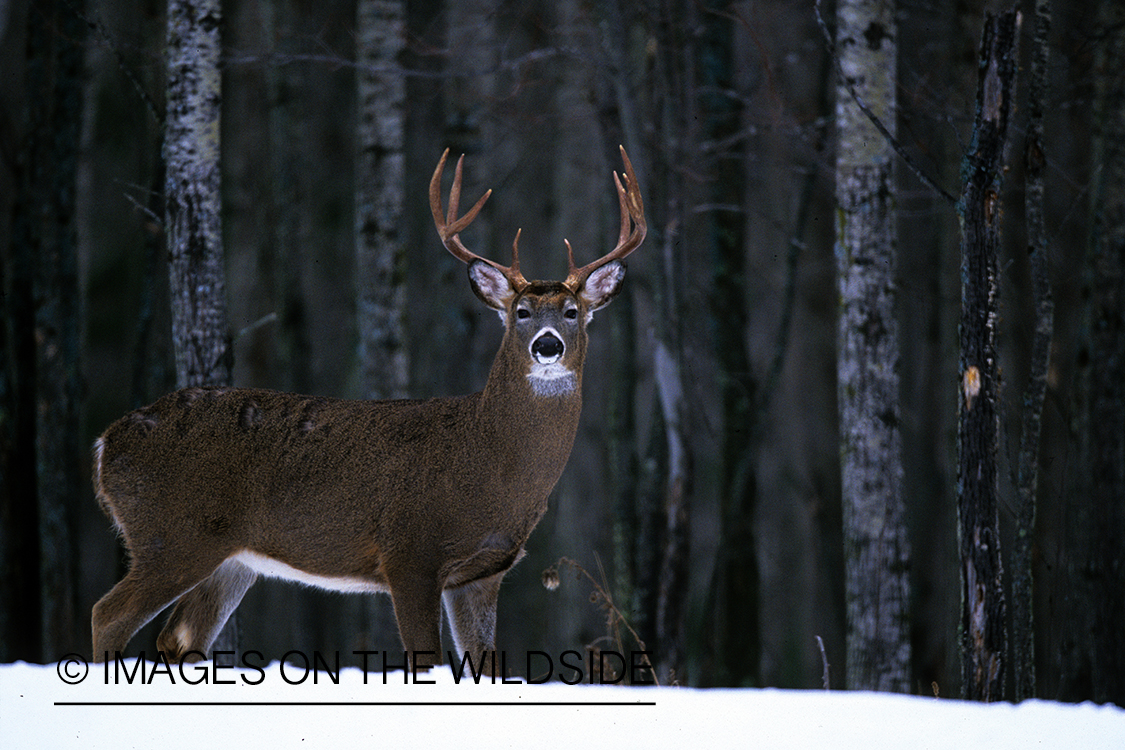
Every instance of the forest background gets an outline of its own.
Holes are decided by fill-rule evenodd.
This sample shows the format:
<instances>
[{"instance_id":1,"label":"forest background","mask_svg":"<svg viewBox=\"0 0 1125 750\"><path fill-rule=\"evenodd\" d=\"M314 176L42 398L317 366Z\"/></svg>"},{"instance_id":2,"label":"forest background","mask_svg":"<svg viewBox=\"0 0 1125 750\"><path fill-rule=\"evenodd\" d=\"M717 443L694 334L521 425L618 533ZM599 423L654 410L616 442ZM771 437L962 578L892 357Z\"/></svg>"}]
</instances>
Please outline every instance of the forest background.
<instances>
[{"instance_id":1,"label":"forest background","mask_svg":"<svg viewBox=\"0 0 1125 750\"><path fill-rule=\"evenodd\" d=\"M444 147L467 155L465 196L495 192L470 231L473 250L504 263L517 228L528 276L561 278L566 236L582 264L612 248L618 219L611 179L623 143L637 165L651 230L645 245L630 258L625 292L592 323L582 425L570 462L522 563L505 579L498 642L510 654L634 646L609 601L682 683L820 687L828 660L832 687L844 687L848 632L837 352L837 68L811 2L381 2L403 24L386 59L360 59L360 2L240 1L222 3L222 223L234 383L342 397L459 395L482 387L502 330L469 290L462 265L441 247L430 219L425 186ZM120 577L127 563L89 488L89 445L110 421L176 387L161 209L165 7L154 1L0 3L1 225L4 305L1 446L0 660L51 661L89 648L89 609ZM1125 618L1125 420L1122 169L1123 9L1108 2L1052 2L1042 142L1045 247L1055 312L1042 420L1033 544L1035 694L1045 698L1125 701L1125 658L1116 637ZM902 491L909 548L910 691L961 693L958 473L960 238L959 210L900 162L893 173ZM892 126L902 149L935 184L957 195L973 139L981 29L1000 3L891 2L898 53ZM999 519L1004 554L1016 543L1020 446L1036 320L1025 203L1028 86L1019 78L999 202L1003 243L998 261ZM357 272L366 113L356 83L366 75L401 87L376 117L401 117L401 208L391 280L401 303L402 339L381 355L363 344L363 306L372 281ZM261 580L238 609L237 645L278 659L287 651L398 650L389 601L342 596ZM73 141L73 194L58 213L74 226L73 263L51 282L24 230L44 152ZM1034 2L1023 9L1020 76L1031 68ZM562 564L558 590L543 588L540 577L564 556L591 573L593 583ZM373 355L402 365L372 388ZM129 653L154 649L155 623L134 640Z\"/></svg>"}]
</instances>

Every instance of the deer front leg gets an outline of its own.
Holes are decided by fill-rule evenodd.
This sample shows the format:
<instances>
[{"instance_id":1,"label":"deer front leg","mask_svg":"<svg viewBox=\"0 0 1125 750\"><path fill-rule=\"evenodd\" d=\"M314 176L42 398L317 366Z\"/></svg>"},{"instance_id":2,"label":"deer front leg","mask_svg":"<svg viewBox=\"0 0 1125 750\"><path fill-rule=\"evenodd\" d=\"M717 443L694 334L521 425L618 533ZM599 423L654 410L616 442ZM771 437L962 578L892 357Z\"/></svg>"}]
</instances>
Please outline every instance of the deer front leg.
<instances>
[{"instance_id":1,"label":"deer front leg","mask_svg":"<svg viewBox=\"0 0 1125 750\"><path fill-rule=\"evenodd\" d=\"M155 555L147 552L153 545L143 543L134 546L134 554L128 573L116 586L96 603L92 612L93 657L95 661L114 658L115 652L123 652L133 635L165 608L183 596L215 571L222 561L221 556L194 556L189 544L168 545Z\"/></svg>"},{"instance_id":2,"label":"deer front leg","mask_svg":"<svg viewBox=\"0 0 1125 750\"><path fill-rule=\"evenodd\" d=\"M441 643L441 599L440 588L436 576L415 576L407 575L397 581L388 575L388 581L396 619L403 647L415 669L427 669L442 662Z\"/></svg>"},{"instance_id":3,"label":"deer front leg","mask_svg":"<svg viewBox=\"0 0 1125 750\"><path fill-rule=\"evenodd\" d=\"M96 663L114 658L117 652L123 652L135 633L193 584L177 579L161 576L156 569L134 561L127 575L109 592L95 604L92 613L93 659Z\"/></svg>"},{"instance_id":4,"label":"deer front leg","mask_svg":"<svg viewBox=\"0 0 1125 750\"><path fill-rule=\"evenodd\" d=\"M207 658L208 652L223 627L257 577L255 572L235 560L226 560L210 575L178 600L157 640L158 647L170 661L180 662L187 654L189 662Z\"/></svg>"},{"instance_id":5,"label":"deer front leg","mask_svg":"<svg viewBox=\"0 0 1125 750\"><path fill-rule=\"evenodd\" d=\"M495 652L495 634L498 594L506 570L485 578L479 579L455 588L446 589L443 593L444 605L450 621L457 658L463 658L467 654L475 661L479 658L484 662L486 652ZM497 659L493 653L491 661L494 677Z\"/></svg>"}]
</instances>

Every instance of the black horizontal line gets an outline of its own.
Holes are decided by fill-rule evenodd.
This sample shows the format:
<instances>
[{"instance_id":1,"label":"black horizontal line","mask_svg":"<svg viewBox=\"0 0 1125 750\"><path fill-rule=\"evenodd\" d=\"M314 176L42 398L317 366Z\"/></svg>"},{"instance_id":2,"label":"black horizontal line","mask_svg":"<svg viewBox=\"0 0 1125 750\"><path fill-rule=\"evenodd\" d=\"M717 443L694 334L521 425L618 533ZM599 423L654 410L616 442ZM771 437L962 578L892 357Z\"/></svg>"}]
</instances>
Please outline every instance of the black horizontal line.
<instances>
[{"instance_id":1,"label":"black horizontal line","mask_svg":"<svg viewBox=\"0 0 1125 750\"><path fill-rule=\"evenodd\" d=\"M233 707L240 706L256 706L269 707L273 706L292 707L297 706L382 707L405 706L488 706L569 707L594 706L607 707L642 706L656 706L656 701L376 701L372 702L366 701L55 701L54 706L82 707L87 706L149 707L209 706Z\"/></svg>"}]
</instances>

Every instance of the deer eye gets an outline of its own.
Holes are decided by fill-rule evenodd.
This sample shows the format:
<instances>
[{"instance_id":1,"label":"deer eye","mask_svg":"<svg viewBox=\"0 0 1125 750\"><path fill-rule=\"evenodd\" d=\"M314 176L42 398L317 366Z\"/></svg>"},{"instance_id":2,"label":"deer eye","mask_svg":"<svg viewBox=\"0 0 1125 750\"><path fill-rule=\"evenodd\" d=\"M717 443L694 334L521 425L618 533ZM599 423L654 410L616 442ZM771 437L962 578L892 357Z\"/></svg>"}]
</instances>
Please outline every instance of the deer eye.
<instances>
[{"instance_id":1,"label":"deer eye","mask_svg":"<svg viewBox=\"0 0 1125 750\"><path fill-rule=\"evenodd\" d=\"M564 318L572 320L578 318L578 312L577 308L568 308L564 313Z\"/></svg>"},{"instance_id":2,"label":"deer eye","mask_svg":"<svg viewBox=\"0 0 1125 750\"><path fill-rule=\"evenodd\" d=\"M519 308L517 311L517 318L522 319L526 319L531 317L531 313L528 309L524 308Z\"/></svg>"}]
</instances>

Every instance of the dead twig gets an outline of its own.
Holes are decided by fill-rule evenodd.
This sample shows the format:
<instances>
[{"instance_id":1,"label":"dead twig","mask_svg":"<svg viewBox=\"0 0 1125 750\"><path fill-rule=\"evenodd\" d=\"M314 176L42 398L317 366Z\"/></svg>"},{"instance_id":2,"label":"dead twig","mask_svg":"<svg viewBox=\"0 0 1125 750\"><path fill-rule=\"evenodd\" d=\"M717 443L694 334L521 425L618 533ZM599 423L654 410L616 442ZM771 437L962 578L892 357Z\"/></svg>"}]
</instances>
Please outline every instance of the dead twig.
<instances>
[{"instance_id":1,"label":"dead twig","mask_svg":"<svg viewBox=\"0 0 1125 750\"><path fill-rule=\"evenodd\" d=\"M565 565L574 570L577 577L584 576L594 588L590 598L591 603L596 604L606 612L607 617L606 626L611 638L622 654L625 650L620 630L621 625L627 630L643 654L644 666L651 672L655 686L661 686L655 668L650 659L644 642L630 624L613 600L605 585L597 580L578 562L568 557L561 557L555 564L545 570L542 575L542 582L545 588L552 591L558 588L560 582L559 568ZM598 566L604 583L605 575L599 559ZM597 648L592 643L586 648Z\"/></svg>"}]
</instances>

